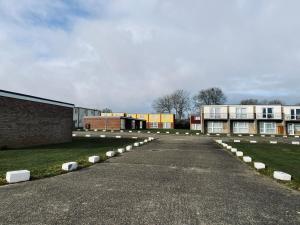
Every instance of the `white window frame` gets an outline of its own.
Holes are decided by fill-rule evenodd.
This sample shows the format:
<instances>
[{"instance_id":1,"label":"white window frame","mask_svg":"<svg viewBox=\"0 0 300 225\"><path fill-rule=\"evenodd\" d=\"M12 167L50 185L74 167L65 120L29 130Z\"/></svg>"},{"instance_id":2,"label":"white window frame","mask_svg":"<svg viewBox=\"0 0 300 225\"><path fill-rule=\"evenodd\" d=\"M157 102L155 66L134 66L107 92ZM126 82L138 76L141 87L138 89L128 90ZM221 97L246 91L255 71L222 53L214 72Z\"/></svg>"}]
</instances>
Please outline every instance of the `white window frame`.
<instances>
[{"instance_id":1,"label":"white window frame","mask_svg":"<svg viewBox=\"0 0 300 225\"><path fill-rule=\"evenodd\" d=\"M171 123L169 122L163 122L162 125L163 125L163 129L171 129Z\"/></svg>"},{"instance_id":2,"label":"white window frame","mask_svg":"<svg viewBox=\"0 0 300 225\"><path fill-rule=\"evenodd\" d=\"M277 127L276 122L260 122L260 133L263 134L277 134ZM267 126L272 125L269 127Z\"/></svg>"},{"instance_id":3,"label":"white window frame","mask_svg":"<svg viewBox=\"0 0 300 225\"><path fill-rule=\"evenodd\" d=\"M237 107L236 110L236 119L247 119L247 108L241 107Z\"/></svg>"},{"instance_id":4,"label":"white window frame","mask_svg":"<svg viewBox=\"0 0 300 225\"><path fill-rule=\"evenodd\" d=\"M221 108L219 107L211 107L210 110L210 118L215 119L220 119L221 117Z\"/></svg>"},{"instance_id":5,"label":"white window frame","mask_svg":"<svg viewBox=\"0 0 300 225\"><path fill-rule=\"evenodd\" d=\"M209 121L207 124L207 132L210 133L223 133L224 129L223 126L223 122L221 122Z\"/></svg>"},{"instance_id":6,"label":"white window frame","mask_svg":"<svg viewBox=\"0 0 300 225\"><path fill-rule=\"evenodd\" d=\"M249 122L233 122L233 133L238 134L245 134L249 133Z\"/></svg>"},{"instance_id":7,"label":"white window frame","mask_svg":"<svg viewBox=\"0 0 300 225\"><path fill-rule=\"evenodd\" d=\"M274 112L274 108L272 107L265 107L263 108L262 109L262 118L267 119L274 119L275 115Z\"/></svg>"},{"instance_id":8,"label":"white window frame","mask_svg":"<svg viewBox=\"0 0 300 225\"><path fill-rule=\"evenodd\" d=\"M159 127L158 126L158 122L149 122L149 128L152 129L158 129Z\"/></svg>"}]
</instances>

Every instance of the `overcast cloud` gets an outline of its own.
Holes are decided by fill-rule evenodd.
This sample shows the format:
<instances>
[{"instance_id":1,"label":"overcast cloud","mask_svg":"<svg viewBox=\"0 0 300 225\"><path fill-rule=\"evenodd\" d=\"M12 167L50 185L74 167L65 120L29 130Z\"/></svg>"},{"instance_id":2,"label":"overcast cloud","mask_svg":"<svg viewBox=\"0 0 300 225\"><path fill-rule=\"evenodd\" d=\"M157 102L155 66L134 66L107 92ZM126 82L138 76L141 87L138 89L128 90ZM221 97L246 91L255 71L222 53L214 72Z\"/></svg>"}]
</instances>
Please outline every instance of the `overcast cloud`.
<instances>
[{"instance_id":1,"label":"overcast cloud","mask_svg":"<svg viewBox=\"0 0 300 225\"><path fill-rule=\"evenodd\" d=\"M186 89L192 94L201 89L213 86L221 87L227 95L230 103L236 103L243 98L279 98L290 104L300 102L300 0L293 0L165 0L67 0L63 1L43 0L0 0L0 89L24 93L73 103L79 106L98 108L111 107L114 111L137 112L152 111L151 106L152 100L161 95L169 93L176 89Z\"/></svg>"}]
</instances>

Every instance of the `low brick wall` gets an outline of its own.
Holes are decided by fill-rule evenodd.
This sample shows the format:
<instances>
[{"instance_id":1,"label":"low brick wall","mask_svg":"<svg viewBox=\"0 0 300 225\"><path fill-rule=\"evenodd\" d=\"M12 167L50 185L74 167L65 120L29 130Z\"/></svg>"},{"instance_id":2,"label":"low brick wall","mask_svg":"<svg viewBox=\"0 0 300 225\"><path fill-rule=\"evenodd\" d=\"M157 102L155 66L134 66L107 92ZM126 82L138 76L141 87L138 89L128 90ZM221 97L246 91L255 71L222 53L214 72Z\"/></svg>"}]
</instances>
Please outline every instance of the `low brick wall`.
<instances>
[{"instance_id":1,"label":"low brick wall","mask_svg":"<svg viewBox=\"0 0 300 225\"><path fill-rule=\"evenodd\" d=\"M12 98L0 96L0 148L15 148L26 147L50 144L69 142L72 141L73 112L73 108L43 103Z\"/></svg>"}]
</instances>

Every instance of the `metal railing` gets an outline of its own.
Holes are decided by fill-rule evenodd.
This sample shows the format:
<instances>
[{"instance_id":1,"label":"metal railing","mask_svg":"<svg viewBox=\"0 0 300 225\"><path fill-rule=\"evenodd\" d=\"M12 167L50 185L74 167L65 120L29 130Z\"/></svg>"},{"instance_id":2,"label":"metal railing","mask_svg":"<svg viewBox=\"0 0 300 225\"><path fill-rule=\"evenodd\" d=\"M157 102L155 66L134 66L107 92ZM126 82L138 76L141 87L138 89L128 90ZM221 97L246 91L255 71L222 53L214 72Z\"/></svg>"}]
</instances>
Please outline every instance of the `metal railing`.
<instances>
[{"instance_id":1,"label":"metal railing","mask_svg":"<svg viewBox=\"0 0 300 225\"><path fill-rule=\"evenodd\" d=\"M230 119L253 119L255 118L255 114L253 113L246 114L244 113L230 113L229 115Z\"/></svg>"},{"instance_id":2,"label":"metal railing","mask_svg":"<svg viewBox=\"0 0 300 225\"><path fill-rule=\"evenodd\" d=\"M285 114L285 120L293 120L300 121L300 115L297 115Z\"/></svg>"},{"instance_id":3,"label":"metal railing","mask_svg":"<svg viewBox=\"0 0 300 225\"><path fill-rule=\"evenodd\" d=\"M228 114L226 113L204 113L204 119L228 119Z\"/></svg>"},{"instance_id":4,"label":"metal railing","mask_svg":"<svg viewBox=\"0 0 300 225\"><path fill-rule=\"evenodd\" d=\"M281 113L256 113L256 119L261 119L265 120L266 118L266 120L277 119L281 119L283 118Z\"/></svg>"}]
</instances>

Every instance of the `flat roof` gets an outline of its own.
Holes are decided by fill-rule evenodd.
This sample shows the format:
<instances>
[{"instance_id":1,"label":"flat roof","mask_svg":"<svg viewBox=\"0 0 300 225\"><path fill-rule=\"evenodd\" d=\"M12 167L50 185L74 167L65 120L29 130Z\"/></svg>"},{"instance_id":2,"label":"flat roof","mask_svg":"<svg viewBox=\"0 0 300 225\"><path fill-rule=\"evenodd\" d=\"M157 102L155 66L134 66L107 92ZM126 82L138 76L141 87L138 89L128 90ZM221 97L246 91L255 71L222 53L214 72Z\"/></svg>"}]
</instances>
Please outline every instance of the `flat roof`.
<instances>
[{"instance_id":1,"label":"flat roof","mask_svg":"<svg viewBox=\"0 0 300 225\"><path fill-rule=\"evenodd\" d=\"M74 106L74 104L59 101L43 98L37 97L29 95L3 90L0 89L0 96L5 97L19 99L29 101L42 103L55 105L60 106L73 108Z\"/></svg>"},{"instance_id":2,"label":"flat roof","mask_svg":"<svg viewBox=\"0 0 300 225\"><path fill-rule=\"evenodd\" d=\"M91 110L97 111L101 112L101 110L97 109L88 108L75 106L74 108L80 109Z\"/></svg>"},{"instance_id":3,"label":"flat roof","mask_svg":"<svg viewBox=\"0 0 300 225\"><path fill-rule=\"evenodd\" d=\"M129 117L119 116L86 116L83 118L102 118L104 119L108 118L106 119L110 118L114 118L127 119L134 120L147 121L143 119Z\"/></svg>"}]
</instances>

